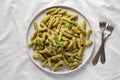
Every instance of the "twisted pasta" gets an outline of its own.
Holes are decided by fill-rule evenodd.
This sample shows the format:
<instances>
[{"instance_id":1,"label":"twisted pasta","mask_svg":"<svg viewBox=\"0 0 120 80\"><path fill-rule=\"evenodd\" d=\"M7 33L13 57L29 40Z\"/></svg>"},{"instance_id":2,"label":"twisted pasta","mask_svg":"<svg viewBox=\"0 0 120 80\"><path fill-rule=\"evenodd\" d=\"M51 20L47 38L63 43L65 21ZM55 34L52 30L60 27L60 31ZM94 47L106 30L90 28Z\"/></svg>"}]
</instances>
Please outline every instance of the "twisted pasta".
<instances>
[{"instance_id":1,"label":"twisted pasta","mask_svg":"<svg viewBox=\"0 0 120 80\"><path fill-rule=\"evenodd\" d=\"M71 14L66 11L68 10L63 10L60 8L50 8L45 11L47 15L41 19L40 23L40 27L36 24L38 23L34 21L34 32L31 37L31 42L28 43L28 46L32 47L33 49L37 51L37 53L35 54L33 54L33 58L36 59L38 59L42 61L42 64L40 64L44 67L50 67L53 69L51 70L56 70L60 68L61 67L67 66L70 69L74 69L79 65L81 64L83 59L82 54L84 53L85 47L92 45L93 41L92 40L88 41L85 40L88 38L89 38L92 31L93 30L89 29L86 32L86 20L84 20L79 24L77 20L78 16L77 14Z\"/></svg>"}]
</instances>

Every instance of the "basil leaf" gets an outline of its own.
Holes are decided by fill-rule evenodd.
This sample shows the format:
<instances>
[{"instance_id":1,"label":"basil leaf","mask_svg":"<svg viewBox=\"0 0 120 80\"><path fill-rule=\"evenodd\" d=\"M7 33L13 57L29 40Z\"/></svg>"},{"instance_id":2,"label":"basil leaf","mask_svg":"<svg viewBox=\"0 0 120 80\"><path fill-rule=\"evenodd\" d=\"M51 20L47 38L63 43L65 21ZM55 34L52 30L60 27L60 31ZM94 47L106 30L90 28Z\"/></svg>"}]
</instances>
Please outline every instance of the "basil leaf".
<instances>
[{"instance_id":1,"label":"basil leaf","mask_svg":"<svg viewBox=\"0 0 120 80\"><path fill-rule=\"evenodd\" d=\"M74 60L74 56L70 56L68 59L69 62L73 62Z\"/></svg>"},{"instance_id":2,"label":"basil leaf","mask_svg":"<svg viewBox=\"0 0 120 80\"><path fill-rule=\"evenodd\" d=\"M64 42L62 40L60 43L59 41L59 46L63 47L64 46Z\"/></svg>"},{"instance_id":3,"label":"basil leaf","mask_svg":"<svg viewBox=\"0 0 120 80\"><path fill-rule=\"evenodd\" d=\"M40 46L44 46L43 45L39 40L38 42L37 40L36 45L40 47Z\"/></svg>"},{"instance_id":4,"label":"basil leaf","mask_svg":"<svg viewBox=\"0 0 120 80\"><path fill-rule=\"evenodd\" d=\"M72 24L67 22L66 24L65 22L65 27L69 29L71 29L73 25Z\"/></svg>"},{"instance_id":5,"label":"basil leaf","mask_svg":"<svg viewBox=\"0 0 120 80\"><path fill-rule=\"evenodd\" d=\"M58 37L56 35L53 40L57 43L59 43Z\"/></svg>"},{"instance_id":6,"label":"basil leaf","mask_svg":"<svg viewBox=\"0 0 120 80\"><path fill-rule=\"evenodd\" d=\"M57 36L56 37L55 36L53 40L60 46L63 47L64 46L64 42L59 40Z\"/></svg>"}]
</instances>

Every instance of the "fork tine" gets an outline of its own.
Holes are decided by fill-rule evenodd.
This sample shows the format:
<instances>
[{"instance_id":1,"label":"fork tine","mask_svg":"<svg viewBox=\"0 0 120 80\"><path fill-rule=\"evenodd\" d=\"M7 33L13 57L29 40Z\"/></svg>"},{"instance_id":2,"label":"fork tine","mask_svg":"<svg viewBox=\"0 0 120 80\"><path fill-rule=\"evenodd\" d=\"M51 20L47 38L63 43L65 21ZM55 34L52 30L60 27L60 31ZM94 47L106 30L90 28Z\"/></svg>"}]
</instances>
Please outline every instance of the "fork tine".
<instances>
[{"instance_id":1,"label":"fork tine","mask_svg":"<svg viewBox=\"0 0 120 80\"><path fill-rule=\"evenodd\" d=\"M104 22L100 22L99 25L102 26L106 26L106 22L102 21Z\"/></svg>"},{"instance_id":2,"label":"fork tine","mask_svg":"<svg viewBox=\"0 0 120 80\"><path fill-rule=\"evenodd\" d=\"M108 30L112 32L113 31L113 27L109 25L107 26L107 30Z\"/></svg>"},{"instance_id":3,"label":"fork tine","mask_svg":"<svg viewBox=\"0 0 120 80\"><path fill-rule=\"evenodd\" d=\"M105 21L101 21L100 23L99 21L99 26L102 32L103 31L106 29L106 22Z\"/></svg>"}]
</instances>

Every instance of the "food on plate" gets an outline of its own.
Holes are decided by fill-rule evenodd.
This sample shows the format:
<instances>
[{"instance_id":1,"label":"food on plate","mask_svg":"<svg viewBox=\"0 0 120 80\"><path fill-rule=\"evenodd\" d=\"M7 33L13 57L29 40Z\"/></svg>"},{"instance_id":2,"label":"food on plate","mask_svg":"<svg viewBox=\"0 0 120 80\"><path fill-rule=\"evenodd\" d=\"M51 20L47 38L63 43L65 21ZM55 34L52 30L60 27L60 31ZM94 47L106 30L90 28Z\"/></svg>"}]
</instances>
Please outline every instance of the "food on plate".
<instances>
[{"instance_id":1,"label":"food on plate","mask_svg":"<svg viewBox=\"0 0 120 80\"><path fill-rule=\"evenodd\" d=\"M60 68L66 68L71 69L71 70L76 68L82 63L83 59L84 51L86 47L92 45L93 41L94 40L89 40L90 35L92 31L89 27L89 29L86 29L86 21L84 18L80 23L76 20L78 19L78 15L76 14L72 14L68 12L66 11L68 10L63 10L60 8L51 8L44 11L46 12L46 16L45 16L41 19L40 23L37 23L35 20L33 23L34 27L34 31L32 35L31 36L31 40L28 44L28 46L32 48L32 49L36 51L36 52L32 57L41 61L42 63L40 64L44 67L48 67L55 71L56 70L57 70Z\"/></svg>"}]
</instances>

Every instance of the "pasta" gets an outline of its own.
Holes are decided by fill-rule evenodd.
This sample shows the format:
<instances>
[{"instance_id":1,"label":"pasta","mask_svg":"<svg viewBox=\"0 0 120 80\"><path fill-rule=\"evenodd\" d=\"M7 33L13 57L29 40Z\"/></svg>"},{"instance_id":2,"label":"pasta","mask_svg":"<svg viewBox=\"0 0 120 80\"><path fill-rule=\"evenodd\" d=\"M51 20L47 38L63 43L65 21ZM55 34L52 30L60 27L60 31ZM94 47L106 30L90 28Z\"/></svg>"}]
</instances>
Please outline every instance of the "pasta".
<instances>
[{"instance_id":1,"label":"pasta","mask_svg":"<svg viewBox=\"0 0 120 80\"><path fill-rule=\"evenodd\" d=\"M68 12L66 11L68 10L63 10L60 8L51 8L44 11L46 12L46 16L42 18L38 27L38 25L36 21L33 22L34 27L34 31L31 37L31 41L28 44L28 46L35 50L38 53L33 54L33 58L36 59L40 60L42 63L40 64L44 67L48 67L53 68L51 69L55 71L62 67L66 66L70 69L74 69L80 65L82 63L84 51L86 47L92 45L93 41L91 40L87 41L85 40L89 38L92 31L93 30L89 29L86 32L86 20L83 20L80 24L77 20L78 16L77 14L72 14Z\"/></svg>"},{"instance_id":2,"label":"pasta","mask_svg":"<svg viewBox=\"0 0 120 80\"><path fill-rule=\"evenodd\" d=\"M92 31L93 30L89 29L88 30L86 33L86 38L89 38Z\"/></svg>"}]
</instances>

